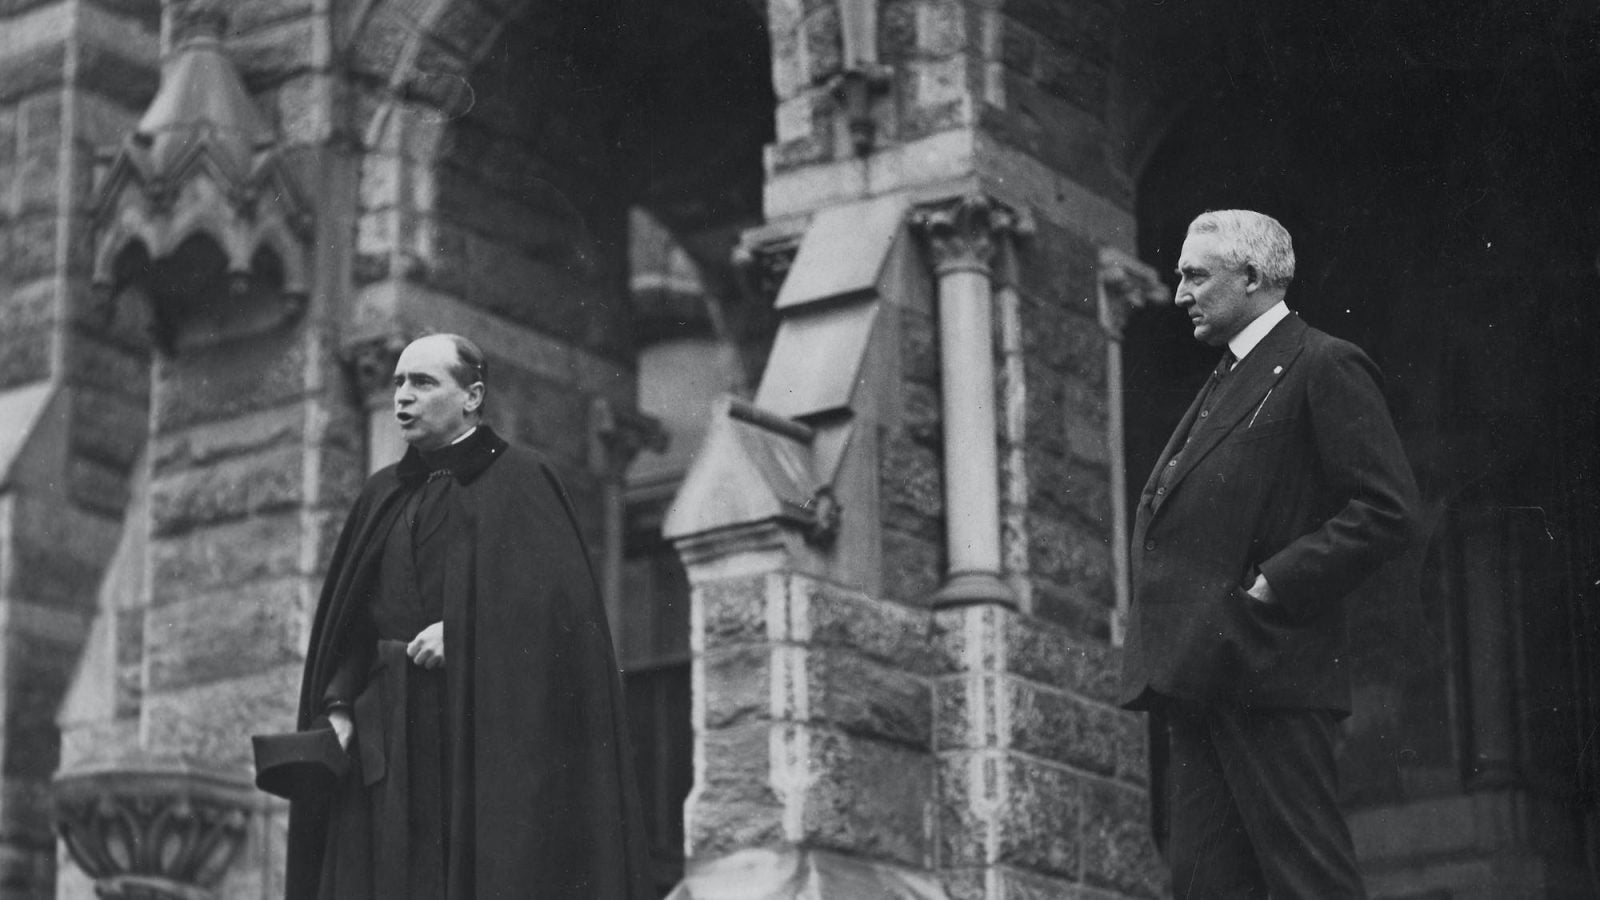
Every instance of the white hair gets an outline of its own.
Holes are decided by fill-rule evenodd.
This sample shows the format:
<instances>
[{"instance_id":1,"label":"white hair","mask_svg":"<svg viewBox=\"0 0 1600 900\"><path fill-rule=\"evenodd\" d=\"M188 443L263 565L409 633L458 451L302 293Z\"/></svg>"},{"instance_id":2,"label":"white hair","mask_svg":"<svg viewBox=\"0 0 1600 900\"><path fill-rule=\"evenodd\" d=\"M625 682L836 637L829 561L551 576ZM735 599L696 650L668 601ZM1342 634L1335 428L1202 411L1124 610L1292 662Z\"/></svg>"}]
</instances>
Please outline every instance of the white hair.
<instances>
[{"instance_id":1,"label":"white hair","mask_svg":"<svg viewBox=\"0 0 1600 900\"><path fill-rule=\"evenodd\" d=\"M1250 210L1218 210L1203 213L1189 225L1188 234L1216 234L1220 242L1219 255L1230 265L1238 269L1250 263L1256 267L1265 285L1271 288L1287 288L1294 278L1295 258L1291 237L1286 229L1272 217Z\"/></svg>"}]
</instances>

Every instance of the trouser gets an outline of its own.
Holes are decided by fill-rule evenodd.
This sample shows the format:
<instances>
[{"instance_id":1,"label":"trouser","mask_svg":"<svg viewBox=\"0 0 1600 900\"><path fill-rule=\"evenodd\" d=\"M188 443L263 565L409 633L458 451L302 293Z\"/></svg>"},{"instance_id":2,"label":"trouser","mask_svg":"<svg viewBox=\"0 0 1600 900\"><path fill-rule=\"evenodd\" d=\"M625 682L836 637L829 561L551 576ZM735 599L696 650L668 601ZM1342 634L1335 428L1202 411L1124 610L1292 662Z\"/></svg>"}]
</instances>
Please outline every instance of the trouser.
<instances>
[{"instance_id":1,"label":"trouser","mask_svg":"<svg viewBox=\"0 0 1600 900\"><path fill-rule=\"evenodd\" d=\"M1163 710L1169 742L1168 792L1171 827L1168 850L1175 897L1181 900L1268 898L1272 900L1366 898L1349 832L1337 803L1337 775L1334 756L1335 714L1326 710L1256 709L1221 703L1197 703L1164 697Z\"/></svg>"}]
</instances>

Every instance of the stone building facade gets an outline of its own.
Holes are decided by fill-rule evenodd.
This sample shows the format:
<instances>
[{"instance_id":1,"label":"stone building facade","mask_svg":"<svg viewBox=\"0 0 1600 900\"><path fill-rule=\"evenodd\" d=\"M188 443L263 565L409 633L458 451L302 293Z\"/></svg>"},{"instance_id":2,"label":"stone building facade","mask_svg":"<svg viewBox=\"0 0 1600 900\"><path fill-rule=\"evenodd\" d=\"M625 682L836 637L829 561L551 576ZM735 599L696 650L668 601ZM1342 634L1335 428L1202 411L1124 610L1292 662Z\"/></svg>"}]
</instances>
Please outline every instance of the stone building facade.
<instances>
[{"instance_id":1,"label":"stone building facade","mask_svg":"<svg viewBox=\"0 0 1600 900\"><path fill-rule=\"evenodd\" d=\"M676 897L1139 898L1163 896L1160 742L1112 702L1127 598L1127 501L1208 364L1171 314L1165 277L1188 219L1205 208L1251 205L1278 214L1296 235L1303 266L1290 303L1315 324L1366 345L1390 375L1391 402L1426 495L1427 539L1354 617L1361 664L1342 757L1351 822L1376 897L1590 897L1596 888L1599 546L1597 285L1596 15L1562 4L1379 5L1369 10L1225 0L686 0L680 3L501 0L0 0L0 897L267 897L281 894L284 806L250 788L247 736L290 723L310 613L333 538L364 475L400 453L387 416L387 376L400 346L426 329L470 333L493 359L492 423L561 468L595 557L622 660L662 893Z\"/></svg>"}]
</instances>

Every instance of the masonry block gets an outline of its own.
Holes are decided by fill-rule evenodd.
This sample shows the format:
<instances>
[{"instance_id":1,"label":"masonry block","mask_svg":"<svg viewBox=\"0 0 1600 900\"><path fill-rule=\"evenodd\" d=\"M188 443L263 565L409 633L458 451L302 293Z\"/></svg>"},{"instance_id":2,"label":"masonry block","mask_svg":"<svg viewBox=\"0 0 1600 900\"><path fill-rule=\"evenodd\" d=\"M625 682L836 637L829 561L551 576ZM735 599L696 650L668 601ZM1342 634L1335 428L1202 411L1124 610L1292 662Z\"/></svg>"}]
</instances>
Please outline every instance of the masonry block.
<instances>
[{"instance_id":1,"label":"masonry block","mask_svg":"<svg viewBox=\"0 0 1600 900\"><path fill-rule=\"evenodd\" d=\"M284 665L250 675L173 691L153 692L146 697L145 728L145 749L154 754L180 755L225 770L246 774L252 770L253 758L249 735L284 731L293 728L302 670L297 665Z\"/></svg>"},{"instance_id":2,"label":"masonry block","mask_svg":"<svg viewBox=\"0 0 1600 900\"><path fill-rule=\"evenodd\" d=\"M842 69L843 61L843 48L838 9L831 5L824 5L809 11L799 25L801 45L806 63L805 67L807 80L813 84L822 84Z\"/></svg>"},{"instance_id":3,"label":"masonry block","mask_svg":"<svg viewBox=\"0 0 1600 900\"><path fill-rule=\"evenodd\" d=\"M753 720L767 718L771 707L772 650L768 646L754 645L707 653L701 658L702 674L701 690L705 713L705 726L709 728L725 728Z\"/></svg>"},{"instance_id":4,"label":"masonry block","mask_svg":"<svg viewBox=\"0 0 1600 900\"><path fill-rule=\"evenodd\" d=\"M89 335L81 334L67 344L65 366L74 385L133 401L147 410L150 386L151 365L148 353ZM147 422L140 429L141 433L149 427Z\"/></svg>"},{"instance_id":5,"label":"masonry block","mask_svg":"<svg viewBox=\"0 0 1600 900\"><path fill-rule=\"evenodd\" d=\"M1010 747L1026 754L1100 775L1113 775L1118 767L1116 732L1118 722L1116 714L1108 708L1033 684L1007 679L1004 683L1010 730Z\"/></svg>"},{"instance_id":6,"label":"masonry block","mask_svg":"<svg viewBox=\"0 0 1600 900\"><path fill-rule=\"evenodd\" d=\"M244 588L219 591L166 603L160 595L144 617L148 689L153 692L170 691L265 671L276 666L301 664L307 639L305 608L316 586L298 577L258 582Z\"/></svg>"},{"instance_id":7,"label":"masonry block","mask_svg":"<svg viewBox=\"0 0 1600 900\"><path fill-rule=\"evenodd\" d=\"M298 573L301 535L298 515L294 511L268 516L259 516L195 530L178 539L156 541L151 544L154 583L172 586L174 597L215 588L237 585L252 581L290 576Z\"/></svg>"},{"instance_id":8,"label":"masonry block","mask_svg":"<svg viewBox=\"0 0 1600 900\"><path fill-rule=\"evenodd\" d=\"M1071 586L1087 597L1109 603L1112 580L1112 563L1109 542L1109 528L1092 530L1085 525L1069 521L1037 516L1030 519L1030 553L1031 571L1035 577Z\"/></svg>"},{"instance_id":9,"label":"masonry block","mask_svg":"<svg viewBox=\"0 0 1600 900\"><path fill-rule=\"evenodd\" d=\"M795 589L808 591L809 635L808 643L815 647L845 648L905 671L924 676L952 672L957 664L938 640L934 618L924 609L877 599L809 580L796 578Z\"/></svg>"},{"instance_id":10,"label":"masonry block","mask_svg":"<svg viewBox=\"0 0 1600 900\"><path fill-rule=\"evenodd\" d=\"M742 848L780 843L784 837L782 804L770 783L770 727L763 723L750 723L733 728L709 730L699 735L699 750L704 759L705 780L697 784L687 806L688 843L696 855L715 856Z\"/></svg>"},{"instance_id":11,"label":"masonry block","mask_svg":"<svg viewBox=\"0 0 1600 900\"><path fill-rule=\"evenodd\" d=\"M942 454L936 449L898 435L887 435L880 443L880 475L881 505L886 519L891 519L902 528L930 537L936 536L944 507L943 466Z\"/></svg>"},{"instance_id":12,"label":"masonry block","mask_svg":"<svg viewBox=\"0 0 1600 900\"><path fill-rule=\"evenodd\" d=\"M882 532L884 586L889 597L906 603L925 604L940 585L940 574L944 569L944 550L939 540L899 529L886 527Z\"/></svg>"},{"instance_id":13,"label":"masonry block","mask_svg":"<svg viewBox=\"0 0 1600 900\"><path fill-rule=\"evenodd\" d=\"M177 359L165 360L158 366L155 399L155 424L158 435L166 435L179 428L203 422L223 420L300 399L306 388L306 350L299 325L293 328L257 339L215 347L199 348Z\"/></svg>"},{"instance_id":14,"label":"masonry block","mask_svg":"<svg viewBox=\"0 0 1600 900\"><path fill-rule=\"evenodd\" d=\"M144 403L123 394L85 387L74 391L72 398L72 414L73 428L70 442L74 451L125 473L143 451L148 427L148 410Z\"/></svg>"},{"instance_id":15,"label":"masonry block","mask_svg":"<svg viewBox=\"0 0 1600 900\"><path fill-rule=\"evenodd\" d=\"M299 407L281 407L243 415L223 422L211 422L160 436L153 445L153 471L159 475L212 466L232 458L269 451L279 451L296 446L305 438L305 411Z\"/></svg>"},{"instance_id":16,"label":"masonry block","mask_svg":"<svg viewBox=\"0 0 1600 900\"><path fill-rule=\"evenodd\" d=\"M1089 781L1083 785L1083 878L1085 882L1132 897L1151 898L1165 896L1165 879L1161 877L1164 867L1146 823L1149 800L1145 792L1103 782Z\"/></svg>"},{"instance_id":17,"label":"masonry block","mask_svg":"<svg viewBox=\"0 0 1600 900\"><path fill-rule=\"evenodd\" d=\"M812 720L825 722L848 733L899 742L921 750L930 745L932 712L931 688L927 682L910 674L846 651L812 649L806 652L805 660L809 709Z\"/></svg>"},{"instance_id":18,"label":"masonry block","mask_svg":"<svg viewBox=\"0 0 1600 900\"><path fill-rule=\"evenodd\" d=\"M702 583L693 588L700 607L702 619L700 638L708 650L719 647L765 641L769 639L767 623L767 597L769 577L765 574Z\"/></svg>"},{"instance_id":19,"label":"masonry block","mask_svg":"<svg viewBox=\"0 0 1600 900\"><path fill-rule=\"evenodd\" d=\"M11 53L0 59L0 103L14 102L62 85L64 80L66 54L64 45L57 42L38 46L22 52Z\"/></svg>"},{"instance_id":20,"label":"masonry block","mask_svg":"<svg viewBox=\"0 0 1600 900\"><path fill-rule=\"evenodd\" d=\"M470 1L448 4L435 21L430 35L464 59L474 59L507 18L504 12L484 7Z\"/></svg>"},{"instance_id":21,"label":"masonry block","mask_svg":"<svg viewBox=\"0 0 1600 900\"><path fill-rule=\"evenodd\" d=\"M155 536L170 536L216 522L273 512L298 506L304 498L304 453L299 447L289 447L158 477L151 486L151 527Z\"/></svg>"},{"instance_id":22,"label":"masonry block","mask_svg":"<svg viewBox=\"0 0 1600 900\"><path fill-rule=\"evenodd\" d=\"M1007 671L1036 682L1072 692L1082 697L1109 704L1115 702L1120 671L1120 652L1098 642L1081 640L1063 629L1032 617L1009 615L1005 621L1003 634Z\"/></svg>"},{"instance_id":23,"label":"masonry block","mask_svg":"<svg viewBox=\"0 0 1600 900\"><path fill-rule=\"evenodd\" d=\"M927 855L924 800L933 781L932 761L927 755L885 742L857 738L826 730L812 730L809 741L811 781L805 792L804 835L809 843L920 866Z\"/></svg>"},{"instance_id":24,"label":"masonry block","mask_svg":"<svg viewBox=\"0 0 1600 900\"><path fill-rule=\"evenodd\" d=\"M1083 778L1059 767L1009 755L1005 761L1006 774L999 833L998 861L1034 871L1066 876L1076 876L1082 850L1079 823L1083 805Z\"/></svg>"},{"instance_id":25,"label":"masonry block","mask_svg":"<svg viewBox=\"0 0 1600 900\"><path fill-rule=\"evenodd\" d=\"M0 248L6 252L3 272L11 283L22 283L55 274L57 270L56 258L59 245L57 223L54 217L35 216L13 222L0 233Z\"/></svg>"},{"instance_id":26,"label":"masonry block","mask_svg":"<svg viewBox=\"0 0 1600 900\"><path fill-rule=\"evenodd\" d=\"M130 498L130 483L126 467L86 456L72 456L66 462L67 497L86 511L102 515L110 520L121 516Z\"/></svg>"}]
</instances>

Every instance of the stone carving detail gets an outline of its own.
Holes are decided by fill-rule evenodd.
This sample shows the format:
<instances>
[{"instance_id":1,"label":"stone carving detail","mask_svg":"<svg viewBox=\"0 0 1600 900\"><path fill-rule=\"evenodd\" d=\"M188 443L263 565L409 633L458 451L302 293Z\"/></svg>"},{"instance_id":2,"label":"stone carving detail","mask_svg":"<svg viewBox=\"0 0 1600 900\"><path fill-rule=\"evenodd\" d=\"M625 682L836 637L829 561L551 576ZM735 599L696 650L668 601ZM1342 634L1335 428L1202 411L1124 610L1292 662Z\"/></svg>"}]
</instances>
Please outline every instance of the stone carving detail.
<instances>
[{"instance_id":1,"label":"stone carving detail","mask_svg":"<svg viewBox=\"0 0 1600 900\"><path fill-rule=\"evenodd\" d=\"M391 388L391 382L399 356L411 339L397 332L382 335L348 345L340 352L341 359L363 403L371 404L386 402Z\"/></svg>"},{"instance_id":2,"label":"stone carving detail","mask_svg":"<svg viewBox=\"0 0 1600 900\"><path fill-rule=\"evenodd\" d=\"M252 335L287 324L303 315L310 278L311 214L295 178L282 157L274 130L252 99L221 45L225 18L212 9L186 16L176 26L182 37L178 47L163 64L161 86L141 120L99 175L93 216L98 232L93 273L103 319L112 296L130 280L147 279L157 342L166 349L183 342L207 343Z\"/></svg>"},{"instance_id":3,"label":"stone carving detail","mask_svg":"<svg viewBox=\"0 0 1600 900\"><path fill-rule=\"evenodd\" d=\"M252 791L246 786L189 772L120 770L58 776L55 786L56 830L76 863L95 881L97 895L106 900L209 900L245 841L251 817Z\"/></svg>"},{"instance_id":4,"label":"stone carving detail","mask_svg":"<svg viewBox=\"0 0 1600 900\"><path fill-rule=\"evenodd\" d=\"M631 410L619 409L606 398L601 397L594 400L591 406L591 466L595 471L621 477L638 453L646 449L659 453L667 449L670 437L657 419Z\"/></svg>"},{"instance_id":5,"label":"stone carving detail","mask_svg":"<svg viewBox=\"0 0 1600 900\"><path fill-rule=\"evenodd\" d=\"M988 275L1006 236L1023 237L1031 232L1030 223L1023 214L985 195L973 193L935 206L921 208L912 212L909 219L912 228L924 238L933 258L936 273L941 276L955 272L968 271Z\"/></svg>"},{"instance_id":6,"label":"stone carving detail","mask_svg":"<svg viewBox=\"0 0 1600 900\"><path fill-rule=\"evenodd\" d=\"M1114 248L1106 247L1099 251L1098 285L1100 289L1099 304L1099 322L1108 337L1114 341L1121 341L1129 317L1133 310L1152 304L1165 303L1169 298L1169 290L1150 266Z\"/></svg>"},{"instance_id":7,"label":"stone carving detail","mask_svg":"<svg viewBox=\"0 0 1600 900\"><path fill-rule=\"evenodd\" d=\"M746 294L765 310L772 307L797 255L802 235L797 233L747 244L742 242L733 250L733 260Z\"/></svg>"}]
</instances>

